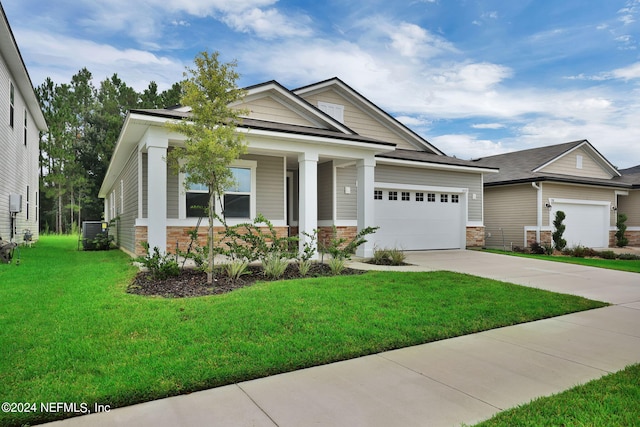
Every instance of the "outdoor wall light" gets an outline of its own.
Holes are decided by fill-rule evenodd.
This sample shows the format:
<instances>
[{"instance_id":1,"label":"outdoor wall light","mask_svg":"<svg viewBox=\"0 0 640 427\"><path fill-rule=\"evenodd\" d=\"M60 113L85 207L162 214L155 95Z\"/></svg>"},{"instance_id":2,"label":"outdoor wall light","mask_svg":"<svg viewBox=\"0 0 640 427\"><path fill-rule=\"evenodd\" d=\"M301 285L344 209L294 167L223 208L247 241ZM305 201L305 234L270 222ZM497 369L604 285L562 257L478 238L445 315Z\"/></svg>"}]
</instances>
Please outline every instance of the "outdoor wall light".
<instances>
[{"instance_id":1,"label":"outdoor wall light","mask_svg":"<svg viewBox=\"0 0 640 427\"><path fill-rule=\"evenodd\" d=\"M546 203L545 206L548 210L549 209L553 206L549 203Z\"/></svg>"},{"instance_id":2,"label":"outdoor wall light","mask_svg":"<svg viewBox=\"0 0 640 427\"><path fill-rule=\"evenodd\" d=\"M617 207L616 206L612 206L612 210L615 211L617 211Z\"/></svg>"}]
</instances>

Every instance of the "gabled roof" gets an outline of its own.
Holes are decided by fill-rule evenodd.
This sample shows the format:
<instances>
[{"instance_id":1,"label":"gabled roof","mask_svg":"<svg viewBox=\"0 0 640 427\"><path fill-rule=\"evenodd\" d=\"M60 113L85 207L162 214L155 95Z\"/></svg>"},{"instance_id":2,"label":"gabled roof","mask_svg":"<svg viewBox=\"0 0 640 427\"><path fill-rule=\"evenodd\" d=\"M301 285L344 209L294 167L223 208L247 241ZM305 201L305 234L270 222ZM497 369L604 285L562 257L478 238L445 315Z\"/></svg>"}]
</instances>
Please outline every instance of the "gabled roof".
<instances>
[{"instance_id":1,"label":"gabled roof","mask_svg":"<svg viewBox=\"0 0 640 427\"><path fill-rule=\"evenodd\" d=\"M35 123L40 131L46 131L48 128L38 100L35 94L33 86L27 70L5 13L1 3L0 4L0 12L2 16L0 20L0 54L4 59L17 87L24 98L27 108L31 114Z\"/></svg>"},{"instance_id":2,"label":"gabled roof","mask_svg":"<svg viewBox=\"0 0 640 427\"><path fill-rule=\"evenodd\" d=\"M364 110L369 112L374 117L380 118L385 124L413 142L415 146L435 154L446 155L422 137L390 115L337 77L334 77L329 79L293 90L292 92L297 95L302 95L327 88L331 87L339 93L349 99Z\"/></svg>"},{"instance_id":3,"label":"gabled roof","mask_svg":"<svg viewBox=\"0 0 640 427\"><path fill-rule=\"evenodd\" d=\"M490 186L539 181L552 181L570 183L617 186L629 187L616 178L608 179L576 176L545 172L544 168L569 153L580 148L588 150L603 168L613 176L618 177L622 174L607 160L586 140L580 140L571 142L507 153L473 160L477 165L491 166L500 168L500 174L488 176L485 180L485 185Z\"/></svg>"},{"instance_id":4,"label":"gabled roof","mask_svg":"<svg viewBox=\"0 0 640 427\"><path fill-rule=\"evenodd\" d=\"M618 171L623 175L615 180L618 181L630 184L635 188L640 188L640 165L625 169Z\"/></svg>"},{"instance_id":5,"label":"gabled roof","mask_svg":"<svg viewBox=\"0 0 640 427\"><path fill-rule=\"evenodd\" d=\"M306 119L320 127L339 131L349 134L355 134L357 133L312 105L283 86L275 80L269 81L244 88L246 95L242 101L234 105L240 105L245 102L250 102L251 100L261 96L272 96Z\"/></svg>"}]
</instances>

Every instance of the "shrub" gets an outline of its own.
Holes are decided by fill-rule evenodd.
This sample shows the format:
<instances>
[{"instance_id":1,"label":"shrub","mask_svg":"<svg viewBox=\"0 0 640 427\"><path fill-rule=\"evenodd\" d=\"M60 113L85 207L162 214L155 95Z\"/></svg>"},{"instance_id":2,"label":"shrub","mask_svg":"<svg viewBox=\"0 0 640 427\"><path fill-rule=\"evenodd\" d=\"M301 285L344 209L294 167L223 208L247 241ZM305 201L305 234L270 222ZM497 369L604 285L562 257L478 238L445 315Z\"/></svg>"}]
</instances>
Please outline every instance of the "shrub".
<instances>
[{"instance_id":1,"label":"shrub","mask_svg":"<svg viewBox=\"0 0 640 427\"><path fill-rule=\"evenodd\" d=\"M247 260L237 260L237 259L223 265L223 268L229 278L233 280L238 280L242 275L251 274L247 270L249 263Z\"/></svg>"},{"instance_id":2,"label":"shrub","mask_svg":"<svg viewBox=\"0 0 640 427\"><path fill-rule=\"evenodd\" d=\"M333 275L340 275L344 270L346 266L346 259L344 258L331 258L328 263L328 264Z\"/></svg>"},{"instance_id":3,"label":"shrub","mask_svg":"<svg viewBox=\"0 0 640 427\"><path fill-rule=\"evenodd\" d=\"M174 277L180 275L180 268L174 256L167 254L161 255L158 247L153 247L153 254L150 254L148 242L142 242L141 244L144 248L146 252L146 256L135 259L148 269L153 278L161 280L170 277Z\"/></svg>"},{"instance_id":4,"label":"shrub","mask_svg":"<svg viewBox=\"0 0 640 427\"><path fill-rule=\"evenodd\" d=\"M566 217L565 213L562 211L557 211L553 223L555 230L552 235L553 240L555 248L561 251L565 248L567 243L565 239L563 239L563 234L566 228L563 222Z\"/></svg>"},{"instance_id":5,"label":"shrub","mask_svg":"<svg viewBox=\"0 0 640 427\"><path fill-rule=\"evenodd\" d=\"M620 254L618 255L618 259L623 260L640 260L640 256L635 254L627 253L625 254Z\"/></svg>"},{"instance_id":6,"label":"shrub","mask_svg":"<svg viewBox=\"0 0 640 427\"><path fill-rule=\"evenodd\" d=\"M563 254L570 256L582 258L587 257L594 257L598 256L598 252L591 248L580 245L577 245L572 248L567 248L563 250Z\"/></svg>"},{"instance_id":7,"label":"shrub","mask_svg":"<svg viewBox=\"0 0 640 427\"><path fill-rule=\"evenodd\" d=\"M288 265L288 258L277 252L273 252L265 257L262 261L263 267L263 271L266 277L270 279L278 279L282 277Z\"/></svg>"},{"instance_id":8,"label":"shrub","mask_svg":"<svg viewBox=\"0 0 640 427\"><path fill-rule=\"evenodd\" d=\"M403 265L406 259L406 256L402 250L394 248L395 249L375 249L373 255L372 262L377 265L389 265L396 266Z\"/></svg>"},{"instance_id":9,"label":"shrub","mask_svg":"<svg viewBox=\"0 0 640 427\"><path fill-rule=\"evenodd\" d=\"M616 259L616 253L610 250L606 250L598 253L598 255L600 258L612 260L612 259Z\"/></svg>"},{"instance_id":10,"label":"shrub","mask_svg":"<svg viewBox=\"0 0 640 427\"><path fill-rule=\"evenodd\" d=\"M319 230L315 229L312 234L304 232L302 233L310 239L303 243L303 250L298 254L297 261L297 265L300 275L304 277L308 274L312 264L311 259L315 253L317 246L317 239L318 231Z\"/></svg>"},{"instance_id":11,"label":"shrub","mask_svg":"<svg viewBox=\"0 0 640 427\"><path fill-rule=\"evenodd\" d=\"M332 237L328 244L321 248L322 252L329 253L332 257L332 259L350 259L351 257L356 251L358 247L367 242L368 241L364 238L366 235L375 233L379 227L366 227L359 231L350 241L345 238L337 238L337 229L334 224L333 229Z\"/></svg>"},{"instance_id":12,"label":"shrub","mask_svg":"<svg viewBox=\"0 0 640 427\"><path fill-rule=\"evenodd\" d=\"M617 247L625 247L628 243L628 239L624 236L627 226L626 227L627 216L621 212L617 217L617 221L616 224L617 230L615 234L616 242Z\"/></svg>"},{"instance_id":13,"label":"shrub","mask_svg":"<svg viewBox=\"0 0 640 427\"><path fill-rule=\"evenodd\" d=\"M534 254L540 255L545 254L545 249L541 244L537 242L533 242L530 246L530 251L533 255Z\"/></svg>"},{"instance_id":14,"label":"shrub","mask_svg":"<svg viewBox=\"0 0 640 427\"><path fill-rule=\"evenodd\" d=\"M312 264L311 260L307 260L299 259L297 263L298 270L301 276L303 276L303 277L307 275L310 269Z\"/></svg>"},{"instance_id":15,"label":"shrub","mask_svg":"<svg viewBox=\"0 0 640 427\"><path fill-rule=\"evenodd\" d=\"M208 253L208 246L199 246L198 237L199 221L196 228L188 230L187 233L190 237L190 241L186 251L183 251L176 247L176 254L183 258L182 269L188 259L192 259L198 270L205 270Z\"/></svg>"}]
</instances>

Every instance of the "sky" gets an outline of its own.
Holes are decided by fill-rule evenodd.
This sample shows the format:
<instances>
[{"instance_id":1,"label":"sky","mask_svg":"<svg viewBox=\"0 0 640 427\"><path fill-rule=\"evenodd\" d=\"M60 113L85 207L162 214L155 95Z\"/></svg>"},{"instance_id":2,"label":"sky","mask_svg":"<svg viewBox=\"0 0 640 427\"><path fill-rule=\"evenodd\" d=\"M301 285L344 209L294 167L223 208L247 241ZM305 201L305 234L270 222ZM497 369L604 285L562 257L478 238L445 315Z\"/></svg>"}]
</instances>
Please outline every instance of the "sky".
<instances>
[{"instance_id":1,"label":"sky","mask_svg":"<svg viewBox=\"0 0 640 427\"><path fill-rule=\"evenodd\" d=\"M240 87L275 80L291 90L336 76L450 156L469 159L587 138L615 167L624 168L640 165L640 0L321 0L2 0L3 5L34 86L51 77L55 83L67 83L83 66L93 73L95 85L114 74L140 92L154 80L162 91L178 81L200 51L219 51L223 62L237 61Z\"/></svg>"}]
</instances>

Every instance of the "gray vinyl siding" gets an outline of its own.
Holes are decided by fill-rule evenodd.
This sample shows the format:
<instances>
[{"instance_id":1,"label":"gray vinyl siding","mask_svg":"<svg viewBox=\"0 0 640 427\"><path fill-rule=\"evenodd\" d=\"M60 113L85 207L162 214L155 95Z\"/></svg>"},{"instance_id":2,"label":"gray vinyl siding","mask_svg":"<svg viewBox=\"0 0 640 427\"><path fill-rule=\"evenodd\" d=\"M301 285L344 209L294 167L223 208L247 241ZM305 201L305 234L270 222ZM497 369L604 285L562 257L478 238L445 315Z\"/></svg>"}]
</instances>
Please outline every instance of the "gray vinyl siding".
<instances>
[{"instance_id":1,"label":"gray vinyl siding","mask_svg":"<svg viewBox=\"0 0 640 427\"><path fill-rule=\"evenodd\" d=\"M119 218L115 232L116 240L119 246L131 252L135 252L135 223L138 211L138 167L137 150L134 150L120 175L116 180L113 188L111 188L108 194L110 195L112 191L116 190L116 211ZM121 202L121 188L123 191L122 205ZM111 200L108 195L107 200Z\"/></svg>"},{"instance_id":2,"label":"gray vinyl siding","mask_svg":"<svg viewBox=\"0 0 640 427\"><path fill-rule=\"evenodd\" d=\"M543 204L547 202L549 198L574 199L581 200L610 202L613 207L615 205L616 199L615 190L612 189L602 188L570 185L543 183ZM548 226L550 220L549 215L543 214L543 226ZM610 215L610 225L615 227L616 219L616 215Z\"/></svg>"},{"instance_id":3,"label":"gray vinyl siding","mask_svg":"<svg viewBox=\"0 0 640 427\"><path fill-rule=\"evenodd\" d=\"M595 160L584 147L569 153L561 157L541 170L543 173L554 173L568 175L606 179L610 179L613 177L609 172L605 171L598 161ZM582 168L578 169L577 166L577 157L578 155L582 156Z\"/></svg>"},{"instance_id":4,"label":"gray vinyl siding","mask_svg":"<svg viewBox=\"0 0 640 427\"><path fill-rule=\"evenodd\" d=\"M177 173L170 168L167 163L167 172L166 177L167 181L166 185L167 191L167 218L172 219L179 219L179 195L180 191L179 184L179 178Z\"/></svg>"},{"instance_id":5,"label":"gray vinyl siding","mask_svg":"<svg viewBox=\"0 0 640 427\"><path fill-rule=\"evenodd\" d=\"M26 103L16 81L7 68L4 58L0 54L0 227L0 237L9 241L11 228L9 210L9 195L13 193L22 195L22 211L16 215L16 242L22 242L24 230L29 228L35 241L39 238L39 222L40 214L37 210L39 194L39 131L30 112L27 109L27 145L24 144L24 115ZM13 129L9 124L10 86L12 82L14 86L14 122ZM27 186L28 190L29 216L27 220Z\"/></svg>"},{"instance_id":6,"label":"gray vinyl siding","mask_svg":"<svg viewBox=\"0 0 640 427\"><path fill-rule=\"evenodd\" d=\"M397 148L411 149L416 150L415 146L405 138L396 132L390 129L339 94L333 90L325 90L325 91L302 96L306 101L317 107L319 102L326 102L344 106L344 124L348 127L356 132L360 135L369 137L388 142L397 144Z\"/></svg>"},{"instance_id":7,"label":"gray vinyl siding","mask_svg":"<svg viewBox=\"0 0 640 427\"><path fill-rule=\"evenodd\" d=\"M526 226L537 226L537 190L528 184L510 186L485 188L484 194L485 200L485 213L484 217L485 233L485 243L487 247L502 249L504 246L508 251L512 246L525 247L524 232Z\"/></svg>"},{"instance_id":8,"label":"gray vinyl siding","mask_svg":"<svg viewBox=\"0 0 640 427\"><path fill-rule=\"evenodd\" d=\"M285 185L286 179L284 157L253 155L244 155L242 159L257 161L256 174L256 214L263 214L268 220L286 220L285 215Z\"/></svg>"},{"instance_id":9,"label":"gray vinyl siding","mask_svg":"<svg viewBox=\"0 0 640 427\"><path fill-rule=\"evenodd\" d=\"M618 213L624 214L628 217L626 224L627 227L640 227L640 190L630 190L628 196L618 196Z\"/></svg>"},{"instance_id":10,"label":"gray vinyl siding","mask_svg":"<svg viewBox=\"0 0 640 427\"><path fill-rule=\"evenodd\" d=\"M468 188L468 221L480 222L483 220L482 203L483 194L481 174L477 173L466 173L451 171L432 170L428 169L396 166L384 165L377 165L375 169L375 181L379 182L429 186L442 187ZM473 197L475 193L475 200Z\"/></svg>"},{"instance_id":11,"label":"gray vinyl siding","mask_svg":"<svg viewBox=\"0 0 640 427\"><path fill-rule=\"evenodd\" d=\"M332 195L333 191L333 162L329 161L318 165L318 169L317 173L318 177L317 182L317 189L318 197L317 210L318 220L333 220L333 199Z\"/></svg>"},{"instance_id":12,"label":"gray vinyl siding","mask_svg":"<svg viewBox=\"0 0 640 427\"><path fill-rule=\"evenodd\" d=\"M261 98L250 101L241 105L237 108L248 109L249 111L249 117L257 119L281 123L285 123L303 126L314 126L314 124L305 118L301 116L271 97L266 96Z\"/></svg>"},{"instance_id":13,"label":"gray vinyl siding","mask_svg":"<svg viewBox=\"0 0 640 427\"><path fill-rule=\"evenodd\" d=\"M357 175L357 170L355 166L349 166L351 167L337 168L336 171L336 182L337 220L357 220L357 189L356 185ZM346 187L349 187L350 193L346 194Z\"/></svg>"}]
</instances>

